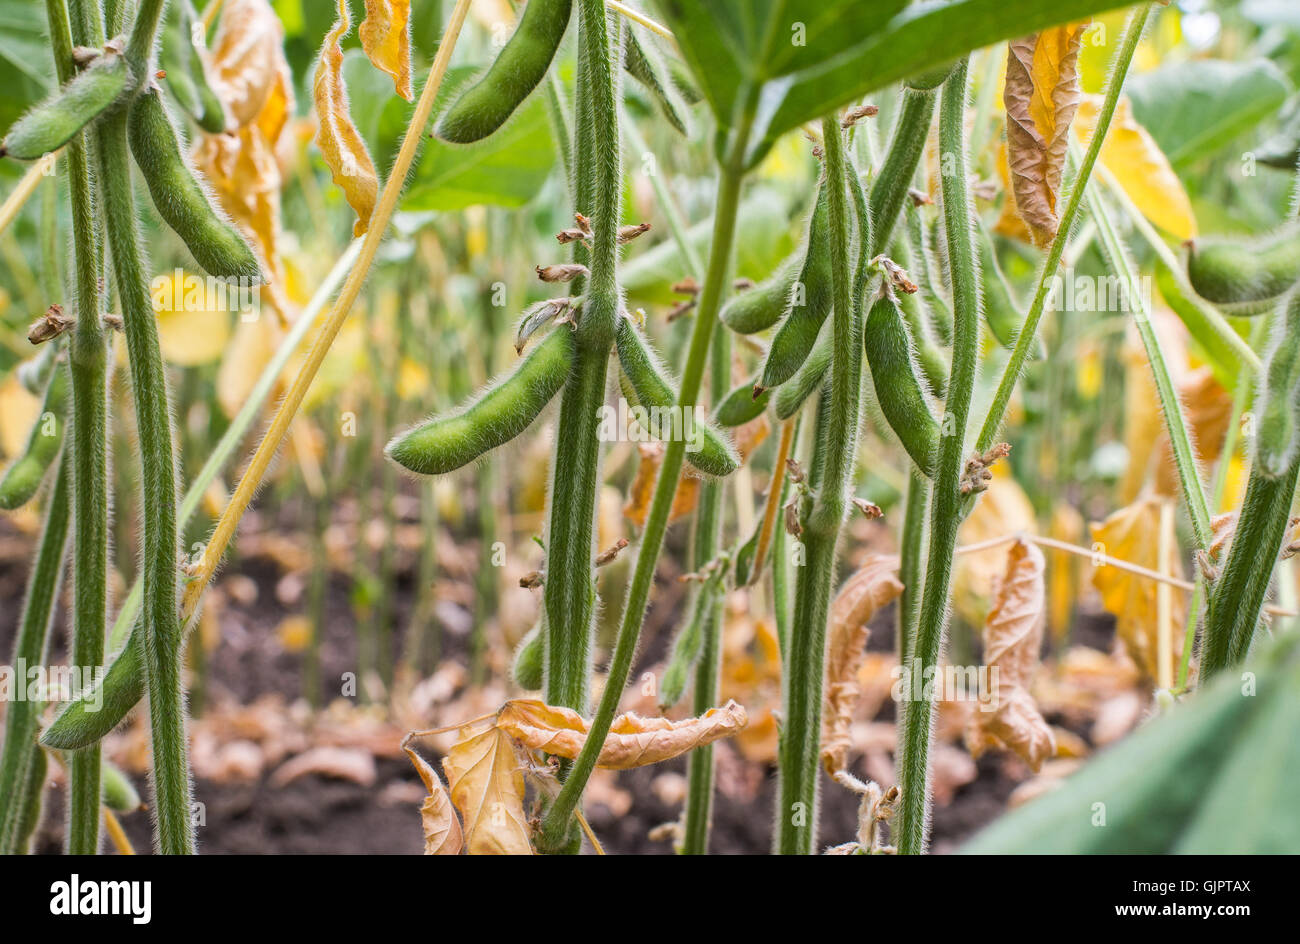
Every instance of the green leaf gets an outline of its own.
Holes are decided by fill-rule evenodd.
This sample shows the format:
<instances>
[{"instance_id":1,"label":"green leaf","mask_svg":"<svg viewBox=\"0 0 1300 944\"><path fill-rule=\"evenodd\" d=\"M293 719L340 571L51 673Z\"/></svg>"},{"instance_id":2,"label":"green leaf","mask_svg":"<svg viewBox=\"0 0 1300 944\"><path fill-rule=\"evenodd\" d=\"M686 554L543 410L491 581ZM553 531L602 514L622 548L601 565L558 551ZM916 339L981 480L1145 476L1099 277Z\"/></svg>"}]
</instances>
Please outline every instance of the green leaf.
<instances>
[{"instance_id":1,"label":"green leaf","mask_svg":"<svg viewBox=\"0 0 1300 944\"><path fill-rule=\"evenodd\" d=\"M1277 111L1291 92L1290 83L1276 65L1265 59L1243 62L1204 59L1167 64L1147 73L1132 76L1126 87L1136 118L1151 134L1175 168L1180 168L1205 156L1211 155Z\"/></svg>"},{"instance_id":2,"label":"green leaf","mask_svg":"<svg viewBox=\"0 0 1300 944\"><path fill-rule=\"evenodd\" d=\"M555 162L555 151L543 96L530 96L500 131L473 145L455 145L433 139L427 144L402 205L408 211L422 210L457 211L473 205L488 204L512 208L521 207L535 197L546 181ZM479 70L459 69L451 72L439 95L439 106L443 105L449 95Z\"/></svg>"},{"instance_id":3,"label":"green leaf","mask_svg":"<svg viewBox=\"0 0 1300 944\"><path fill-rule=\"evenodd\" d=\"M901 0L881 0L867 5L858 0L658 0L659 6L718 123L717 149L719 158L743 148L745 166L752 166L780 135L885 86L954 61L972 49L1128 4L1118 0L927 0L909 5ZM752 116L753 126L746 142L730 141L733 129Z\"/></svg>"},{"instance_id":4,"label":"green leaf","mask_svg":"<svg viewBox=\"0 0 1300 944\"><path fill-rule=\"evenodd\" d=\"M44 5L20 0L0 0L0 83L6 92L0 98L0 132L7 129L32 105L44 99L52 87L53 65L47 38Z\"/></svg>"},{"instance_id":5,"label":"green leaf","mask_svg":"<svg viewBox=\"0 0 1300 944\"><path fill-rule=\"evenodd\" d=\"M974 838L962 851L979 854L1037 854L1294 853L1300 850L1300 820L1294 816L1295 783L1300 776L1300 741L1294 735L1300 724L1300 648L1294 635L1278 637L1240 672L1224 672L1212 684L1097 757L1055 791L1004 816Z\"/></svg>"}]
</instances>

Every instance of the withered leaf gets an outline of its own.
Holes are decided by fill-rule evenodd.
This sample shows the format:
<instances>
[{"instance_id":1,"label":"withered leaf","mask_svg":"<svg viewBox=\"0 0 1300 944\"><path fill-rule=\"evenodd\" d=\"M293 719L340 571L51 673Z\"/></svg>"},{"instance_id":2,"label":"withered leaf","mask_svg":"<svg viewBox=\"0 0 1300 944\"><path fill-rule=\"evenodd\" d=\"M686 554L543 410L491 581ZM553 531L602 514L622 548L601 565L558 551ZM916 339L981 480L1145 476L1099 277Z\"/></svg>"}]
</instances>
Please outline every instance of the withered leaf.
<instances>
[{"instance_id":1,"label":"withered leaf","mask_svg":"<svg viewBox=\"0 0 1300 944\"><path fill-rule=\"evenodd\" d=\"M674 722L664 718L644 718L630 711L615 718L598 757L597 766L610 769L628 769L666 760L740 731L748 723L745 709L733 700L720 708L712 708L701 716ZM571 759L577 758L586 740L589 724L576 712L567 708L550 706L539 700L517 699L506 703L498 714L496 726L524 747Z\"/></svg>"},{"instance_id":2,"label":"withered leaf","mask_svg":"<svg viewBox=\"0 0 1300 944\"><path fill-rule=\"evenodd\" d=\"M359 35L363 49L374 66L392 76L397 94L408 101L412 101L411 59L409 27L410 13L410 0L365 0L366 15L359 27Z\"/></svg>"},{"instance_id":3,"label":"withered leaf","mask_svg":"<svg viewBox=\"0 0 1300 944\"><path fill-rule=\"evenodd\" d=\"M643 526L647 520L657 478L665 450L663 443L654 442L638 444L639 461L635 477L629 488L623 514L630 521L639 526ZM680 479L674 497L669 517L669 523L675 522L693 511L698 501L700 480L694 476L684 475Z\"/></svg>"},{"instance_id":4,"label":"withered leaf","mask_svg":"<svg viewBox=\"0 0 1300 944\"><path fill-rule=\"evenodd\" d=\"M467 853L472 854L533 855L526 818L523 808L524 783L515 746L509 735L493 724L475 734L470 727L462 729L460 738L443 759L443 769L448 781L451 799L463 819Z\"/></svg>"},{"instance_id":5,"label":"withered leaf","mask_svg":"<svg viewBox=\"0 0 1300 944\"><path fill-rule=\"evenodd\" d=\"M1038 667L1046 607L1044 575L1045 559L1038 546L1018 539L1008 551L1006 571L984 625L984 663L997 671L991 712L983 702L972 712L966 731L966 744L975 757L992 748L1006 747L1016 753L1036 772L1055 751L1055 738L1028 689Z\"/></svg>"},{"instance_id":6,"label":"withered leaf","mask_svg":"<svg viewBox=\"0 0 1300 944\"><path fill-rule=\"evenodd\" d=\"M831 605L821 745L821 758L829 774L844 769L851 744L850 729L859 695L859 671L865 659L870 620L878 610L897 598L904 589L898 577L899 559L894 555L874 554L847 580Z\"/></svg>"},{"instance_id":7,"label":"withered leaf","mask_svg":"<svg viewBox=\"0 0 1300 944\"><path fill-rule=\"evenodd\" d=\"M458 855L463 847L463 835L460 823L441 780L431 766L411 748L403 746L404 750L417 770L429 794L421 806L421 813L425 842L425 855Z\"/></svg>"},{"instance_id":8,"label":"withered leaf","mask_svg":"<svg viewBox=\"0 0 1300 944\"><path fill-rule=\"evenodd\" d=\"M1072 24L1053 28L1009 42L1004 95L1007 123L1008 162L1016 206L1037 244L1046 245L1054 238L1059 227L1057 202L1068 144L1068 129L1081 100L1078 63L1082 32L1087 24Z\"/></svg>"},{"instance_id":9,"label":"withered leaf","mask_svg":"<svg viewBox=\"0 0 1300 944\"><path fill-rule=\"evenodd\" d=\"M351 117L347 91L342 75L343 53L340 43L351 27L346 0L339 0L339 16L325 38L313 82L313 96L319 124L317 143L331 172L333 180L343 191L349 203L358 216L353 229L353 237L363 235L367 231L378 193L378 178L372 159Z\"/></svg>"}]
</instances>

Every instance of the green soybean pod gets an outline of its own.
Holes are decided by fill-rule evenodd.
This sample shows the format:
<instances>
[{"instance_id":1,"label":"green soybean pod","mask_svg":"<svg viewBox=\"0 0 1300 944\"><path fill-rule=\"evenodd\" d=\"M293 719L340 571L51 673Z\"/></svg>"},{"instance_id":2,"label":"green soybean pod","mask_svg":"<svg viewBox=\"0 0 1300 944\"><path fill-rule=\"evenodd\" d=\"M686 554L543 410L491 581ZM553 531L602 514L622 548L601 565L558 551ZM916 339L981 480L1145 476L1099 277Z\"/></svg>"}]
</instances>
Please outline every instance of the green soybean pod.
<instances>
[{"instance_id":1,"label":"green soybean pod","mask_svg":"<svg viewBox=\"0 0 1300 944\"><path fill-rule=\"evenodd\" d=\"M125 646L115 659L102 680L68 704L42 733L40 740L44 746L59 750L77 750L98 742L119 724L144 695L143 624L137 621Z\"/></svg>"},{"instance_id":2,"label":"green soybean pod","mask_svg":"<svg viewBox=\"0 0 1300 944\"><path fill-rule=\"evenodd\" d=\"M765 387L777 387L789 380L806 360L829 313L832 302L829 241L828 189L823 178L820 184L805 243L805 252L798 274L791 288L784 320L773 339L762 369L761 384Z\"/></svg>"},{"instance_id":3,"label":"green soybean pod","mask_svg":"<svg viewBox=\"0 0 1300 944\"><path fill-rule=\"evenodd\" d=\"M544 607L537 622L522 638L516 648L512 665L512 674L515 681L522 689L533 691L542 689L544 676L544 642L542 630L545 618Z\"/></svg>"},{"instance_id":4,"label":"green soybean pod","mask_svg":"<svg viewBox=\"0 0 1300 944\"><path fill-rule=\"evenodd\" d=\"M8 156L20 160L36 160L59 149L85 127L106 111L127 92L130 79L129 68L123 56L109 54L96 60L51 96L31 109L13 125L0 146L0 156Z\"/></svg>"},{"instance_id":5,"label":"green soybean pod","mask_svg":"<svg viewBox=\"0 0 1300 944\"><path fill-rule=\"evenodd\" d=\"M623 32L624 54L624 67L628 74L644 87L655 100L663 116L675 130L688 138L691 133L691 123L686 104L670 78L662 57L652 43L643 44L638 37L635 30L628 29Z\"/></svg>"},{"instance_id":6,"label":"green soybean pod","mask_svg":"<svg viewBox=\"0 0 1300 944\"><path fill-rule=\"evenodd\" d=\"M761 517L755 524L753 531L743 544L738 547L735 553L733 572L734 587L746 587L753 581L755 574L761 570L766 562L756 560L757 551L764 523Z\"/></svg>"},{"instance_id":7,"label":"green soybean pod","mask_svg":"<svg viewBox=\"0 0 1300 944\"><path fill-rule=\"evenodd\" d=\"M736 294L725 303L719 313L720 320L731 330L739 334L753 334L767 329L777 322L787 309L792 288L802 266L803 252L796 252L785 259L768 278L746 291Z\"/></svg>"},{"instance_id":8,"label":"green soybean pod","mask_svg":"<svg viewBox=\"0 0 1300 944\"><path fill-rule=\"evenodd\" d=\"M982 277L985 320L994 338L1001 347L1013 348L1023 323L1022 310L1015 300L1010 287L997 260L991 236L983 226L979 224L978 247ZM1046 354L1040 337L1030 353L1031 359L1042 359Z\"/></svg>"},{"instance_id":9,"label":"green soybean pod","mask_svg":"<svg viewBox=\"0 0 1300 944\"><path fill-rule=\"evenodd\" d=\"M719 582L711 577L700 584L693 600L689 617L675 638L659 686L659 701L661 708L668 708L677 703L685 695L704 642L704 628L711 609L717 598Z\"/></svg>"},{"instance_id":10,"label":"green soybean pod","mask_svg":"<svg viewBox=\"0 0 1300 944\"><path fill-rule=\"evenodd\" d=\"M439 120L436 131L438 137L449 142L466 144L481 140L499 129L544 77L565 33L570 17L572 0L529 0L513 35L484 75L461 93Z\"/></svg>"},{"instance_id":11,"label":"green soybean pod","mask_svg":"<svg viewBox=\"0 0 1300 944\"><path fill-rule=\"evenodd\" d=\"M728 475L739 467L741 461L729 440L708 422L696 422L693 429L688 429L686 416L680 416L680 423L673 421L677 411L676 396L657 359L640 332L625 315L618 319L615 334L615 345L621 367L636 396L636 404L651 412L651 426L662 424L664 413L660 412L656 421L653 411L666 411L674 433L695 433L693 441L688 444L684 457L695 469L709 476L720 477Z\"/></svg>"},{"instance_id":12,"label":"green soybean pod","mask_svg":"<svg viewBox=\"0 0 1300 944\"><path fill-rule=\"evenodd\" d=\"M1262 378L1259 410L1256 428L1256 462L1262 475L1275 479L1284 475L1291 466L1300 448L1300 290L1294 288L1287 296L1279 311Z\"/></svg>"},{"instance_id":13,"label":"green soybean pod","mask_svg":"<svg viewBox=\"0 0 1300 944\"><path fill-rule=\"evenodd\" d=\"M819 390L828 371L832 357L831 334L828 330L822 332L808 357L793 377L776 391L774 410L779 420L787 420L797 413L812 394Z\"/></svg>"},{"instance_id":14,"label":"green soybean pod","mask_svg":"<svg viewBox=\"0 0 1300 944\"><path fill-rule=\"evenodd\" d=\"M714 418L718 425L724 427L734 427L744 425L762 414L770 399L772 392L770 388L762 389L755 397L754 390L757 377L743 382L731 391L727 395L715 410Z\"/></svg>"},{"instance_id":15,"label":"green soybean pod","mask_svg":"<svg viewBox=\"0 0 1300 944\"><path fill-rule=\"evenodd\" d=\"M133 156L142 173L159 214L185 243L197 262L210 274L219 278L235 278L254 282L262 280L260 266L253 251L234 227L219 214L185 160L177 137L157 88L149 88L133 100L128 117L128 133Z\"/></svg>"},{"instance_id":16,"label":"green soybean pod","mask_svg":"<svg viewBox=\"0 0 1300 944\"><path fill-rule=\"evenodd\" d=\"M450 414L434 418L395 437L386 447L385 454L404 468L421 475L440 475L456 470L515 438L528 428L561 388L569 374L576 355L576 341L571 326L561 325L553 329L523 359L511 373L491 385L473 400Z\"/></svg>"},{"instance_id":17,"label":"green soybean pod","mask_svg":"<svg viewBox=\"0 0 1300 944\"><path fill-rule=\"evenodd\" d=\"M917 467L927 476L934 475L939 439L939 424L933 415L914 366L906 327L897 304L889 295L883 295L874 302L865 325L865 351L881 411Z\"/></svg>"},{"instance_id":18,"label":"green soybean pod","mask_svg":"<svg viewBox=\"0 0 1300 944\"><path fill-rule=\"evenodd\" d=\"M26 504L36 493L47 472L58 455L63 440L69 385L68 372L57 364L47 384L41 412L33 426L22 454L9 466L0 482L0 509L10 510Z\"/></svg>"},{"instance_id":19,"label":"green soybean pod","mask_svg":"<svg viewBox=\"0 0 1300 944\"><path fill-rule=\"evenodd\" d=\"M952 344L954 316L949 302L936 282L934 270L937 266L932 259L929 232L920 207L909 205L907 211L907 241L914 268L909 270L919 287L919 292L929 317L930 326L936 334L941 344Z\"/></svg>"},{"instance_id":20,"label":"green soybean pod","mask_svg":"<svg viewBox=\"0 0 1300 944\"><path fill-rule=\"evenodd\" d=\"M142 807L140 795L125 773L110 761L104 758L101 762L101 794L103 803L110 809L118 813L129 813Z\"/></svg>"},{"instance_id":21,"label":"green soybean pod","mask_svg":"<svg viewBox=\"0 0 1300 944\"><path fill-rule=\"evenodd\" d=\"M928 324L921 307L919 293L900 293L897 297L898 304L906 322L917 361L932 391L939 397L945 397L949 367L940 351L930 336ZM891 250L895 262L901 265L911 274L915 256L911 253L908 240L896 234Z\"/></svg>"},{"instance_id":22,"label":"green soybean pod","mask_svg":"<svg viewBox=\"0 0 1300 944\"><path fill-rule=\"evenodd\" d=\"M1300 223L1289 223L1270 234L1255 240L1241 241L1224 239L1193 243L1188 251L1187 274L1191 285L1199 295L1228 314L1240 316L1256 315L1271 310L1275 301L1300 279Z\"/></svg>"},{"instance_id":23,"label":"green soybean pod","mask_svg":"<svg viewBox=\"0 0 1300 944\"><path fill-rule=\"evenodd\" d=\"M165 81L173 96L182 109L195 119L201 114L202 108L191 71L194 54L190 28L185 21L187 3L183 0L174 0L166 8L160 34L158 61L165 74Z\"/></svg>"}]
</instances>

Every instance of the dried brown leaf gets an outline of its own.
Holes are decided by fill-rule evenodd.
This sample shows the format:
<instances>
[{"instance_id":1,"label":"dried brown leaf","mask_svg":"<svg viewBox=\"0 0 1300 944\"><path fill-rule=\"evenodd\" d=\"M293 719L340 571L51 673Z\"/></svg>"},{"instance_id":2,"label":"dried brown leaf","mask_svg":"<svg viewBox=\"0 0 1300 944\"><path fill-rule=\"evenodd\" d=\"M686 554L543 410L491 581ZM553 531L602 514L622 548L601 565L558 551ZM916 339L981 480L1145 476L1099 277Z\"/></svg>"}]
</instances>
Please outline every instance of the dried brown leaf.
<instances>
[{"instance_id":1,"label":"dried brown leaf","mask_svg":"<svg viewBox=\"0 0 1300 944\"><path fill-rule=\"evenodd\" d=\"M973 713L966 731L966 743L975 757L991 748L1007 748L1015 752L1036 772L1055 751L1054 737L1028 688L1038 667L1046 604L1044 578L1045 560L1037 545L1018 539L1008 551L1006 571L984 625L984 662L997 671L991 712L983 704Z\"/></svg>"},{"instance_id":2,"label":"dried brown leaf","mask_svg":"<svg viewBox=\"0 0 1300 944\"><path fill-rule=\"evenodd\" d=\"M359 28L359 35L363 49L374 66L392 76L397 94L408 101L412 100L410 33L410 0L365 0L366 16Z\"/></svg>"},{"instance_id":3,"label":"dried brown leaf","mask_svg":"<svg viewBox=\"0 0 1300 944\"><path fill-rule=\"evenodd\" d=\"M1007 122L1008 164L1017 208L1037 244L1046 245L1054 238L1059 227L1057 202L1068 144L1068 129L1082 99L1077 62L1085 23L1052 28L1009 43L1004 94Z\"/></svg>"},{"instance_id":4,"label":"dried brown leaf","mask_svg":"<svg viewBox=\"0 0 1300 944\"><path fill-rule=\"evenodd\" d=\"M341 188L357 216L353 231L354 237L363 235L367 231L377 198L378 184L377 172L365 144L352 120L346 87L342 75L343 54L340 42L352 27L346 1L339 0L337 20L325 38L313 82L313 96L319 124L317 142L335 183Z\"/></svg>"},{"instance_id":5,"label":"dried brown leaf","mask_svg":"<svg viewBox=\"0 0 1300 944\"><path fill-rule=\"evenodd\" d=\"M850 728L860 692L859 672L865 659L870 620L878 610L897 598L904 589L898 578L899 560L895 555L874 554L846 582L831 605L821 746L822 762L830 774L844 769L851 744Z\"/></svg>"},{"instance_id":6,"label":"dried brown leaf","mask_svg":"<svg viewBox=\"0 0 1300 944\"><path fill-rule=\"evenodd\" d=\"M458 855L463 847L463 834L459 820L441 780L433 769L422 757L409 747L403 747L405 752L411 760L425 785L428 794L420 809L425 841L425 855Z\"/></svg>"},{"instance_id":7,"label":"dried brown leaf","mask_svg":"<svg viewBox=\"0 0 1300 944\"><path fill-rule=\"evenodd\" d=\"M629 490L623 513L628 520L639 526L643 526L647 520L659 469L662 464L665 448L663 443L638 443L639 461L637 471ZM698 500L700 479L685 474L679 481L669 516L670 524L693 512Z\"/></svg>"},{"instance_id":8,"label":"dried brown leaf","mask_svg":"<svg viewBox=\"0 0 1300 944\"><path fill-rule=\"evenodd\" d=\"M527 823L523 808L524 783L514 743L496 724L474 733L467 727L460 730L459 739L442 760L450 789L450 797L463 819L467 853L472 854L533 855Z\"/></svg>"},{"instance_id":9,"label":"dried brown leaf","mask_svg":"<svg viewBox=\"0 0 1300 944\"><path fill-rule=\"evenodd\" d=\"M647 765L671 758L735 733L744 728L747 722L746 710L733 700L720 708L713 708L698 717L674 722L664 718L645 718L630 712L614 718L597 761L597 767L622 770ZM567 708L550 706L539 700L517 699L506 703L498 714L496 726L524 747L571 759L577 758L586 740L589 724L576 712Z\"/></svg>"}]
</instances>

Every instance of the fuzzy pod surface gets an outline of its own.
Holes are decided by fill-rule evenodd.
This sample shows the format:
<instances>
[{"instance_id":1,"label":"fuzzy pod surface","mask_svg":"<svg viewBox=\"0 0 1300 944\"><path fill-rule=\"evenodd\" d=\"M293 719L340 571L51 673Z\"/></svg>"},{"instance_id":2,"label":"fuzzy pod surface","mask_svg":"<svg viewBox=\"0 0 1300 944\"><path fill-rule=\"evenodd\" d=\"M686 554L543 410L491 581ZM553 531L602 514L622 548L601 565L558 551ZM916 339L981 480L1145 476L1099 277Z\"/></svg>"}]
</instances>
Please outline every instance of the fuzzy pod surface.
<instances>
[{"instance_id":1,"label":"fuzzy pod surface","mask_svg":"<svg viewBox=\"0 0 1300 944\"><path fill-rule=\"evenodd\" d=\"M786 420L793 416L802 408L808 397L820 389L830 366L832 354L831 346L832 340L830 330L824 330L811 351L794 376L777 390L775 398L775 412L779 420Z\"/></svg>"},{"instance_id":2,"label":"fuzzy pod surface","mask_svg":"<svg viewBox=\"0 0 1300 944\"><path fill-rule=\"evenodd\" d=\"M1292 289L1282 305L1263 374L1256 434L1256 463L1260 473L1269 478L1278 478L1285 474L1300 452L1300 290Z\"/></svg>"},{"instance_id":3,"label":"fuzzy pod surface","mask_svg":"<svg viewBox=\"0 0 1300 944\"><path fill-rule=\"evenodd\" d=\"M810 218L805 251L797 276L790 289L785 318L773 339L763 366L761 382L763 387L777 387L789 380L806 360L832 307L828 197L828 188L823 174L813 212Z\"/></svg>"},{"instance_id":4,"label":"fuzzy pod surface","mask_svg":"<svg viewBox=\"0 0 1300 944\"><path fill-rule=\"evenodd\" d=\"M543 79L566 31L572 8L572 0L531 0L526 6L515 32L484 75L460 94L439 120L436 131L438 137L448 142L466 144L481 140L499 129Z\"/></svg>"},{"instance_id":5,"label":"fuzzy pod surface","mask_svg":"<svg viewBox=\"0 0 1300 944\"><path fill-rule=\"evenodd\" d=\"M627 317L620 317L615 331L615 346L623 373L635 393L638 406L648 411L673 411L677 409L676 396L657 359L640 332ZM698 437L697 448L691 449L692 442L687 444L685 459L697 470L707 475L718 477L729 475L739 467L740 461L730 441L708 422L696 422L694 432ZM682 417L681 430L686 432L685 417ZM677 433L677 424L673 422L673 434ZM660 417L676 414L660 412Z\"/></svg>"},{"instance_id":6,"label":"fuzzy pod surface","mask_svg":"<svg viewBox=\"0 0 1300 944\"><path fill-rule=\"evenodd\" d=\"M727 427L740 426L755 419L762 414L771 398L772 392L770 388L764 388L755 393L756 376L742 383L729 392L715 411L715 420L720 426Z\"/></svg>"},{"instance_id":7,"label":"fuzzy pod surface","mask_svg":"<svg viewBox=\"0 0 1300 944\"><path fill-rule=\"evenodd\" d=\"M561 388L570 374L576 355L576 343L571 326L560 325L549 332L504 379L494 383L469 403L448 415L434 418L394 438L384 450L387 456L408 470L423 475L440 475L456 470L515 438L528 428Z\"/></svg>"},{"instance_id":8,"label":"fuzzy pod surface","mask_svg":"<svg viewBox=\"0 0 1300 944\"><path fill-rule=\"evenodd\" d=\"M785 259L768 278L748 290L735 295L724 304L719 314L720 321L731 330L739 334L753 334L767 329L778 322L787 308L794 283L801 269L803 254L796 252Z\"/></svg>"},{"instance_id":9,"label":"fuzzy pod surface","mask_svg":"<svg viewBox=\"0 0 1300 944\"><path fill-rule=\"evenodd\" d=\"M1256 315L1271 310L1275 301L1300 279L1300 223L1293 222L1262 238L1250 241L1214 240L1199 244L1193 243L1189 251L1187 273L1189 281L1197 293L1229 314L1243 316Z\"/></svg>"},{"instance_id":10,"label":"fuzzy pod surface","mask_svg":"<svg viewBox=\"0 0 1300 944\"><path fill-rule=\"evenodd\" d=\"M132 102L128 115L128 133L132 154L143 175L155 206L161 216L184 242L197 262L210 274L218 278L235 278L257 282L262 278L256 255L235 228L218 213L191 170L182 154L176 133L167 114L158 89L152 88L142 93Z\"/></svg>"},{"instance_id":11,"label":"fuzzy pod surface","mask_svg":"<svg viewBox=\"0 0 1300 944\"><path fill-rule=\"evenodd\" d=\"M125 58L119 55L109 54L95 61L49 98L35 106L13 125L0 146L0 154L20 160L36 160L61 148L86 126L105 112L128 91L130 84L130 71Z\"/></svg>"},{"instance_id":12,"label":"fuzzy pod surface","mask_svg":"<svg viewBox=\"0 0 1300 944\"><path fill-rule=\"evenodd\" d=\"M34 497L46 475L59 453L64 437L65 420L70 384L67 370L57 365L49 380L40 413L30 433L23 453L9 466L0 482L0 509L12 509L22 506Z\"/></svg>"},{"instance_id":13,"label":"fuzzy pod surface","mask_svg":"<svg viewBox=\"0 0 1300 944\"><path fill-rule=\"evenodd\" d=\"M910 340L897 301L885 294L874 302L866 321L864 346L880 408L889 424L920 471L929 476L934 475L940 426L932 414L913 361Z\"/></svg>"}]
</instances>

